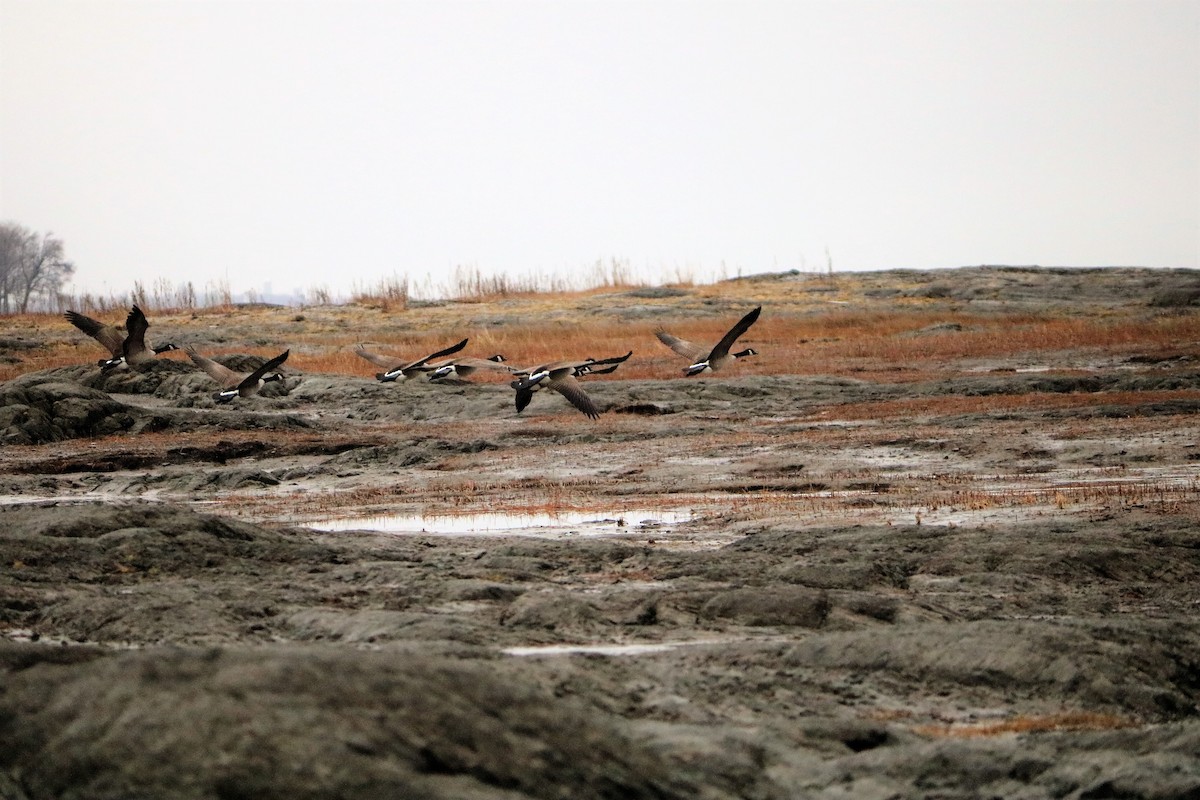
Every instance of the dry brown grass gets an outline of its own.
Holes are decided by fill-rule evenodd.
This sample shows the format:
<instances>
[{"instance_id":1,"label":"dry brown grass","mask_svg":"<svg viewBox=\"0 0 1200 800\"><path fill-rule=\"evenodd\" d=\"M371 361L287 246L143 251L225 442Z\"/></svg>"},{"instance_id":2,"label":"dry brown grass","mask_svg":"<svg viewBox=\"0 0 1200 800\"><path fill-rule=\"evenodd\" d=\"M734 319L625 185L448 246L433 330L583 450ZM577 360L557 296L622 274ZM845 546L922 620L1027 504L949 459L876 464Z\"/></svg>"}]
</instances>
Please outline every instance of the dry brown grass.
<instances>
[{"instance_id":1,"label":"dry brown grass","mask_svg":"<svg viewBox=\"0 0 1200 800\"><path fill-rule=\"evenodd\" d=\"M912 358L982 358L995 355L1083 348L1119 349L1129 345L1176 349L1182 345L1195 344L1200 332L1200 319L1192 316L1124 317L1068 317L1039 314L1014 314L986 315L949 312L866 313L855 311L820 320L811 333L814 339L824 335L847 344L845 356L900 361Z\"/></svg>"},{"instance_id":2,"label":"dry brown grass","mask_svg":"<svg viewBox=\"0 0 1200 800\"><path fill-rule=\"evenodd\" d=\"M1138 727L1143 723L1135 719L1101 712L1070 711L1046 715L1022 715L994 722L958 724L934 724L913 726L912 730L917 734L933 738L970 738L991 737L1000 735L1078 731L1102 731Z\"/></svg>"},{"instance_id":3,"label":"dry brown grass","mask_svg":"<svg viewBox=\"0 0 1200 800\"><path fill-rule=\"evenodd\" d=\"M1150 351L1163 357L1183 351L1200 338L1200 317L1175 317L1149 320L1039 319L1025 315L971 317L938 313L868 314L861 312L833 312L817 317L767 316L738 342L762 353L741 369L752 374L832 374L882 371L939 369L948 361L1039 354L1081 349L1114 353ZM524 362L533 363L557 358L614 355L631 350L649 361L644 371L660 374L654 367L687 366L653 337L659 323L562 318L523 326L473 331L472 347L514 354ZM663 319L662 324L678 336L703 344L713 344L723 335L731 320L725 319ZM964 330L945 330L917 335L921 331L949 323L962 325ZM633 371L633 362L613 377L645 377Z\"/></svg>"},{"instance_id":4,"label":"dry brown grass","mask_svg":"<svg viewBox=\"0 0 1200 800\"><path fill-rule=\"evenodd\" d=\"M1060 351L1084 349L1114 355L1149 352L1164 358L1187 350L1188 343L1200 340L1200 317L1176 317L1162 320L1042 319L1027 316L976 316L936 313L873 314L834 311L818 317L767 316L738 342L761 353L738 367L736 374L821 374L879 378L885 380L915 380L943 374L958 360L1047 356ZM633 350L634 356L611 377L615 380L672 377L687 364L657 341L653 333L660 324L678 336L703 344L713 344L725 333L731 320L671 318L665 315L661 322L608 320L567 315L548 319L533 319L528 325L409 331L379 341L378 349L411 359L444 347L462 335L471 338L469 353L486 357L500 352L514 365L529 366L562 358L610 357ZM304 354L293 362L300 369L341 374L367 374L366 364L352 354L353 337L347 334L325 343L324 350ZM964 330L947 330L919 335L915 333L949 323L962 325Z\"/></svg>"},{"instance_id":5,"label":"dry brown grass","mask_svg":"<svg viewBox=\"0 0 1200 800\"><path fill-rule=\"evenodd\" d=\"M422 306L408 304L403 285L387 285L365 294L363 304L305 309L222 307L152 314L151 339L168 339L181 328L196 336L220 328L223 341L210 352L248 352L271 355L286 347L292 350L291 366L302 371L360 376L372 374L373 366L353 355L352 346L361 341L402 358L417 358L466 336L472 339L466 354L478 356L505 355L513 365L528 366L562 358L602 358L634 351L634 356L610 377L615 380L676 377L686 364L653 337L658 326L703 345L715 343L746 308L763 303L765 315L738 342L762 353L730 371L729 375L822 374L900 382L933 378L962 369L966 362L993 359L1054 361L1056 352L1081 351L1116 357L1138 353L1164 357L1194 353L1200 346L1200 315L1142 312L1136 314L1107 311L1084 315L978 312L924 301L898 300L885 304L834 305L805 293L806 283L733 282L719 287L695 287L685 297L632 299L605 288L574 292L483 295L470 302ZM0 363L0 381L34 370L95 361L101 349L54 314L29 314L0 318L0 339L45 341L40 349L7 349ZM637 304L648 315L633 321L622 319L614 306ZM119 310L100 315L118 323Z\"/></svg>"},{"instance_id":6,"label":"dry brown grass","mask_svg":"<svg viewBox=\"0 0 1200 800\"><path fill-rule=\"evenodd\" d=\"M1200 390L1180 389L1176 390L1122 391L1077 393L1056 393L1034 392L1014 395L996 394L977 396L947 396L916 398L826 406L814 412L814 417L844 420L915 419L971 414L1082 408L1101 406L1129 406L1133 414L1139 405L1186 401L1193 402L1200 401Z\"/></svg>"}]
</instances>

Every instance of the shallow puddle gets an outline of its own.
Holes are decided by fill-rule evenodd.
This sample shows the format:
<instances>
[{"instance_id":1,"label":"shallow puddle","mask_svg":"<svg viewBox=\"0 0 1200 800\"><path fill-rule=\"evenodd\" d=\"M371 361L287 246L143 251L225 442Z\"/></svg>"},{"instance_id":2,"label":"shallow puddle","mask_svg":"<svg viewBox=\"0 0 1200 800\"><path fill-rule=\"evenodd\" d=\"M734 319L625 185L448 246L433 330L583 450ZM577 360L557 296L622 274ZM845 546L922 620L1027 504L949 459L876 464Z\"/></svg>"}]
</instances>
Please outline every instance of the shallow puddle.
<instances>
[{"instance_id":1,"label":"shallow puddle","mask_svg":"<svg viewBox=\"0 0 1200 800\"><path fill-rule=\"evenodd\" d=\"M554 513L487 513L452 515L381 515L326 519L304 522L307 527L325 531L367 530L394 533L421 533L441 535L523 535L555 538L570 535L607 535L658 529L692 521L695 512L690 510L581 511L566 511Z\"/></svg>"},{"instance_id":2,"label":"shallow puddle","mask_svg":"<svg viewBox=\"0 0 1200 800\"><path fill-rule=\"evenodd\" d=\"M523 657L539 657L586 654L591 655L622 656L633 656L665 652L690 643L671 643L608 645L549 645L505 648L502 652L507 655Z\"/></svg>"},{"instance_id":3,"label":"shallow puddle","mask_svg":"<svg viewBox=\"0 0 1200 800\"><path fill-rule=\"evenodd\" d=\"M505 648L501 651L506 655L522 657L547 657L571 655L638 656L666 652L685 647L726 644L743 640L721 639L700 639L693 640L652 643L624 644L587 644L520 646Z\"/></svg>"}]
</instances>

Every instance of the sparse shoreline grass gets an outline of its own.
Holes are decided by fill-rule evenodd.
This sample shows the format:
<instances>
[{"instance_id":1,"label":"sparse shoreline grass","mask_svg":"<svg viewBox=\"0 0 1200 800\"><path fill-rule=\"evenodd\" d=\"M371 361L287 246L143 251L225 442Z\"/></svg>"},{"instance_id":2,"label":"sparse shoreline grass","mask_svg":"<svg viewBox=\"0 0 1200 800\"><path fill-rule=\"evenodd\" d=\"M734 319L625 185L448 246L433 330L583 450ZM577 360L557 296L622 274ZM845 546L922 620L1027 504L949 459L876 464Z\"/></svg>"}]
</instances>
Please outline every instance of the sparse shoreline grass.
<instances>
[{"instance_id":1,"label":"sparse shoreline grass","mask_svg":"<svg viewBox=\"0 0 1200 800\"><path fill-rule=\"evenodd\" d=\"M1045 369L1059 375L1106 371L1132 359L1170 369L1188 369L1200 359L1200 313L1190 307L1159 307L1150 293L1118 304L1058 303L1036 308L956 299L954 291L935 291L908 272L843 274L836 277L786 273L733 280L718 284L628 288L635 283L620 263L598 264L594 287L579 289L487 277L465 269L456 280L467 300L414 303L407 280L397 274L360 289L348 304L297 307L234 304L227 286L177 289L162 283L134 290L151 315L151 341L183 340L213 354L236 352L271 356L286 346L293 351L288 367L301 372L370 377L375 368L352 353L358 341L399 358L416 358L466 336L472 341L466 354L481 357L502 354L514 365L527 366L561 358L610 357L633 350L634 356L606 380L676 378L685 365L653 337L658 326L701 344L712 344L728 329L729 320L753 305L764 305L764 316L741 340L761 353L723 376L811 375L899 383L1026 369ZM0 317L0 338L6 343L0 363L0 382L33 371L96 361L97 345L65 323L58 311ZM79 305L103 321L121 324L130 296ZM999 277L1025 280L1029 275L1002 270L983 275L988 283ZM866 414L895 414L881 405L858 410ZM965 285L958 294L975 297L979 288ZM479 376L480 381L500 380L503 376ZM950 286L948 272L936 286Z\"/></svg>"},{"instance_id":2,"label":"sparse shoreline grass","mask_svg":"<svg viewBox=\"0 0 1200 800\"><path fill-rule=\"evenodd\" d=\"M69 309L85 313L113 313L136 303L145 310L172 313L209 310L224 311L238 306L275 305L291 308L353 304L389 311L405 311L410 301L483 303L505 298L538 295L563 295L648 286L649 280L638 276L628 259L611 258L594 262L589 269L574 275L533 271L518 275L488 273L476 266L458 265L444 283L435 285L428 279L416 282L407 274L394 273L371 282L355 283L345 296L322 284L281 296L269 295L257 288L236 294L227 279L210 282L200 289L191 281L175 284L162 277L148 285L136 280L131 291L102 294L91 292L62 291L38 301L44 313L60 313ZM672 284L694 287L698 283L690 271L676 269ZM715 280L724 280L724 270Z\"/></svg>"},{"instance_id":3,"label":"sparse shoreline grass","mask_svg":"<svg viewBox=\"0 0 1200 800\"><path fill-rule=\"evenodd\" d=\"M1139 727L1144 723L1133 718L1106 713L1085 711L1068 711L1053 714L1039 715L1020 715L992 722L952 723L916 725L911 729L917 734L931 738L979 738L1005 735L1089 731L1107 731Z\"/></svg>"},{"instance_id":4,"label":"sparse shoreline grass","mask_svg":"<svg viewBox=\"0 0 1200 800\"><path fill-rule=\"evenodd\" d=\"M211 352L273 353L285 346L293 349L290 367L305 372L353 376L370 374L370 365L353 354L354 343L367 342L375 350L415 358L465 336L471 339L470 354L485 357L500 353L515 365L531 365L565 357L608 357L634 350L634 357L608 379L617 380L674 377L685 365L653 337L659 326L698 343L713 343L725 332L730 314L708 314L702 318L664 303L641 319L627 320L619 309L605 310L603 297L576 296L557 310L547 310L547 296L498 303L448 306L405 313L402 321L379 309L349 306L306 311L240 308L151 315L151 340L168 341L184 329L192 341L216 330L221 338L206 348ZM729 375L827 375L888 382L928 380L956 373L1033 367L1059 373L1095 370L1078 360L1079 353L1094 353L1098 362L1132 358L1190 364L1200 343L1200 314L1064 318L1048 314L950 311L934 308L896 310L771 308L741 341L761 352ZM0 367L0 382L31 371L92 362L100 356L96 344L72 329L57 313L0 316L0 337L15 343L31 340L30 346L9 346ZM1074 351L1076 363L1056 363L1055 353ZM244 344L236 340L237 330L253 330ZM745 306L728 303L733 313ZM116 314L103 317L117 324Z\"/></svg>"}]
</instances>

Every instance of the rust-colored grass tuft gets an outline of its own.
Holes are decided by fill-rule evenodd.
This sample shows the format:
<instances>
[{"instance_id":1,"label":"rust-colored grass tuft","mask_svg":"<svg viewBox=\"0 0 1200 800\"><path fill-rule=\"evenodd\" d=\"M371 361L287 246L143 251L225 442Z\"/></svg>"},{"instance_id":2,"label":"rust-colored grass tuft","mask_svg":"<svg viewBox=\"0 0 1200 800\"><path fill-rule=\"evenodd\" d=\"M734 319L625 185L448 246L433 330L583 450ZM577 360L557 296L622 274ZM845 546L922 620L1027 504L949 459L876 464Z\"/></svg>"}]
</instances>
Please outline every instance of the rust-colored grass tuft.
<instances>
[{"instance_id":1,"label":"rust-colored grass tuft","mask_svg":"<svg viewBox=\"0 0 1200 800\"><path fill-rule=\"evenodd\" d=\"M463 354L481 357L502 354L516 367L565 358L606 358L633 350L633 357L605 380L676 378L687 364L654 338L658 326L704 346L714 344L740 315L754 305L763 304L763 316L737 343L761 353L732 368L721 377L786 374L844 376L889 382L931 379L999 362L1000 368L1033 361L1055 367L1059 352L1094 353L1108 360L1134 356L1151 359L1193 358L1200 341L1200 315L1098 311L1087 315L968 310L954 304L868 303L859 298L852 307L814 301L802 283L761 284L733 282L717 287L695 287L679 297L637 296L613 291L619 280L606 288L571 292L477 292L471 302L409 303L405 284L398 279L363 290L356 304L299 308L227 306L157 311L151 315L151 340L185 339L207 352L277 353L285 347L292 349L291 367L310 372L364 376L376 369L352 354L356 342L412 360L466 337L472 340ZM0 316L0 341L8 341L0 359L0 381L34 370L94 361L103 351L55 313ZM120 307L97 314L108 322L122 323Z\"/></svg>"},{"instance_id":2,"label":"rust-colored grass tuft","mask_svg":"<svg viewBox=\"0 0 1200 800\"><path fill-rule=\"evenodd\" d=\"M1009 719L985 723L916 725L912 729L915 733L932 738L976 738L1018 734L1076 731L1101 731L1137 727L1141 725L1138 720L1108 713L1074 711L1045 715L1020 715Z\"/></svg>"},{"instance_id":3,"label":"rust-colored grass tuft","mask_svg":"<svg viewBox=\"0 0 1200 800\"><path fill-rule=\"evenodd\" d=\"M964 414L1007 412L1022 410L1054 410L1092 407L1103 405L1116 407L1159 404L1175 401L1200 402L1200 389L1163 390L1069 393L1032 392L1012 395L948 396L846 404L824 407L815 412L817 416L846 420L871 420L901 418L912 420L927 417L940 417Z\"/></svg>"}]
</instances>

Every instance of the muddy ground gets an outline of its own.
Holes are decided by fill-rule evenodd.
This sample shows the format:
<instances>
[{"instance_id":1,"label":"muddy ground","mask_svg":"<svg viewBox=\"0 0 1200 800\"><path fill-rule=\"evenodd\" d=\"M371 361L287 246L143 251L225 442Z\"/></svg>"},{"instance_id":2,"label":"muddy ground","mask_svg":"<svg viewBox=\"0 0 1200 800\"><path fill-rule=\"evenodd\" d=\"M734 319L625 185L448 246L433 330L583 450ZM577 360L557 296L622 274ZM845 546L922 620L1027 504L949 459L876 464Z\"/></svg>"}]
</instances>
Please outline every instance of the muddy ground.
<instances>
[{"instance_id":1,"label":"muddy ground","mask_svg":"<svg viewBox=\"0 0 1200 800\"><path fill-rule=\"evenodd\" d=\"M593 423L547 391L518 416L504 382L380 384L369 378L295 371L263 397L215 408L208 379L178 360L104 377L90 363L32 371L0 386L0 798L256 797L571 798L1200 798L1200 341L1108 352L1086 349L961 359L930 379L880 381L847 374L760 373L751 362L711 378L585 379L603 414ZM868 275L846 292L869 308L908 299L980 306L1003 303L1113 317L1196 314L1197 273L966 270ZM738 296L715 306L686 291L654 296L680 313L736 317L748 300L767 306L790 274L736 282ZM470 514L548 512L580 515L492 525ZM402 515L399 533L366 530L369 516ZM11 359L37 348L36 337L6 334Z\"/></svg>"}]
</instances>

